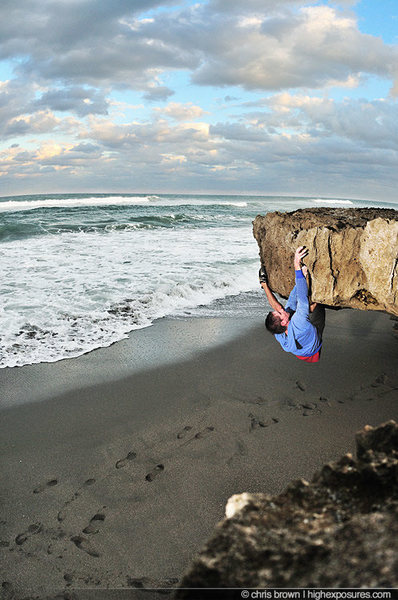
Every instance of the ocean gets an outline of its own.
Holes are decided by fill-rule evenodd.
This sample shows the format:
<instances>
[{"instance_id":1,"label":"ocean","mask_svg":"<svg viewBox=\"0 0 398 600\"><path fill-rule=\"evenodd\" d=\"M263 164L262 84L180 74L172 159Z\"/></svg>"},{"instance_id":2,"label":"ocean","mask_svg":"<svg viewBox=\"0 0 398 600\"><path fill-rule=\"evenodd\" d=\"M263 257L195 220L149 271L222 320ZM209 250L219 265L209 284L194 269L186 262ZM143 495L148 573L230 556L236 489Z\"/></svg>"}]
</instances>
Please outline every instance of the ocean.
<instances>
[{"instance_id":1,"label":"ocean","mask_svg":"<svg viewBox=\"0 0 398 600\"><path fill-rule=\"evenodd\" d=\"M264 310L265 297L258 285L258 248L252 234L252 221L256 215L276 210L287 211L316 206L338 206L349 207L370 206L398 208L398 204L342 199L229 195L49 194L0 198L0 256L1 278L0 335L0 367L11 367L75 357L125 338L133 330L150 326L155 320L163 317L182 318L201 316L242 316L248 312Z\"/></svg>"}]
</instances>

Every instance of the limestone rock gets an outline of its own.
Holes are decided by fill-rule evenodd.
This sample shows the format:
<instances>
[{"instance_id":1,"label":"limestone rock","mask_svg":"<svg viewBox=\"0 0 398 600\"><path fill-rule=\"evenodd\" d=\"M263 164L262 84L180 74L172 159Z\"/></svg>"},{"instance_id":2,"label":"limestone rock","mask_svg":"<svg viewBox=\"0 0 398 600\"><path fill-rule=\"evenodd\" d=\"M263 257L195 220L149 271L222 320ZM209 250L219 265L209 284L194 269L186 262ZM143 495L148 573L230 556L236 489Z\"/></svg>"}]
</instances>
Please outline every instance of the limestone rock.
<instances>
[{"instance_id":1,"label":"limestone rock","mask_svg":"<svg viewBox=\"0 0 398 600\"><path fill-rule=\"evenodd\" d=\"M303 245L308 247L309 253L304 262L308 267L311 278L311 300L334 307L349 307L366 310L382 310L398 317L398 211L391 209L366 209L316 208L299 210L289 213L273 212L256 218L253 223L253 232L259 246L261 263L265 266L271 289L286 299L294 285L293 255L297 247Z\"/></svg>"},{"instance_id":2,"label":"limestone rock","mask_svg":"<svg viewBox=\"0 0 398 600\"><path fill-rule=\"evenodd\" d=\"M275 497L265 494L243 494L232 497L227 503L227 518L217 526L215 534L196 559L181 583L175 595L176 600L202 598L200 588L214 588L347 587L398 587L398 426L393 420L376 428L367 427L357 434L357 459L348 453L337 462L326 465L314 477L311 483L301 480L294 482L280 495ZM228 592L221 597L228 598Z\"/></svg>"}]
</instances>

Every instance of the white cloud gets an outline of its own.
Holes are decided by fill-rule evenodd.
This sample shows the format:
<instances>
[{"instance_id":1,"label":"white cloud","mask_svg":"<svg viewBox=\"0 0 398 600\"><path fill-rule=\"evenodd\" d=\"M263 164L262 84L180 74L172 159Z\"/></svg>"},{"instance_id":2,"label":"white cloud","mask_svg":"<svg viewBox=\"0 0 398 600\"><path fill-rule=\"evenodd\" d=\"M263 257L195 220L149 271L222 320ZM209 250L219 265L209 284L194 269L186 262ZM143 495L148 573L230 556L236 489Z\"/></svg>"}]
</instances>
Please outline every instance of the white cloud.
<instances>
[{"instance_id":1,"label":"white cloud","mask_svg":"<svg viewBox=\"0 0 398 600\"><path fill-rule=\"evenodd\" d=\"M299 131L308 131L312 136L334 139L338 138L360 143L370 148L382 148L386 150L393 149L398 150L398 104L393 101L387 101L375 100L371 101L361 100L347 100L340 102L336 102L330 99L283 93L271 97L266 101L268 106L272 109L272 113L256 113L257 120L264 125L275 127L283 125L287 129L293 129ZM283 121L277 115L282 115Z\"/></svg>"},{"instance_id":2,"label":"white cloud","mask_svg":"<svg viewBox=\"0 0 398 600\"><path fill-rule=\"evenodd\" d=\"M386 46L381 40L361 33L354 18L340 14L337 10L327 6L305 7L294 13L287 13L274 17L264 17L260 26L258 19L240 28L232 18L223 29L216 47L208 49L207 60L192 74L195 83L217 85L237 85L250 89L276 90L302 87L319 88L335 85L354 85L360 73L373 73L391 79L396 73L397 49Z\"/></svg>"},{"instance_id":3,"label":"white cloud","mask_svg":"<svg viewBox=\"0 0 398 600\"><path fill-rule=\"evenodd\" d=\"M27 133L31 134L38 133L48 133L59 127L61 120L56 118L50 111L40 111L32 115L22 115L10 120L7 124L5 130L5 136L19 136Z\"/></svg>"},{"instance_id":4,"label":"white cloud","mask_svg":"<svg viewBox=\"0 0 398 600\"><path fill-rule=\"evenodd\" d=\"M256 182L257 190L279 177L279 183L285 189L291 181L302 181L307 193L309 182L318 177L327 182L334 174L337 183L343 180L350 181L358 178L369 187L369 178L379 173L389 174L389 180L398 182L395 166L398 149L397 139L398 107L394 102L335 101L308 95L292 95L284 93L267 98L266 110L241 116L247 123L221 123L212 126L205 122L171 122L163 118L152 122L115 124L110 117L89 116L86 129L80 129L80 143L41 142L36 152L22 146L10 148L2 158L3 172L29 174L42 172L44 167L52 167L66 175L72 168L76 181L83 181L90 175L94 182L117 171L119 184L129 177L146 181L151 189L164 183L163 177L172 172L188 185L191 181L204 182L210 173L213 182L230 182L236 178L237 191ZM305 184L305 172L309 180Z\"/></svg>"},{"instance_id":5,"label":"white cloud","mask_svg":"<svg viewBox=\"0 0 398 600\"><path fill-rule=\"evenodd\" d=\"M397 76L397 48L385 45L382 40L360 32L354 16L326 5L306 6L297 0L279 2L258 0L215 0L174 11L162 11L149 18L139 16L141 12L160 5L171 7L171 2L130 2L123 0L113 3L99 3L93 0L76 0L73 11L65 0L56 3L21 0L16 8L8 8L6 14L1 14L5 7L0 6L0 21L3 39L2 49L3 57L25 57L17 69L21 76L34 78L44 83L64 81L72 92L82 85L125 87L144 91L148 100L166 100L174 92L158 80L162 72L177 69L188 70L197 84L218 86L227 85L241 86L247 89L272 90L295 88L302 86L310 88L351 83L362 73L371 73L390 78ZM97 96L97 111L106 110L104 99Z\"/></svg>"},{"instance_id":6,"label":"white cloud","mask_svg":"<svg viewBox=\"0 0 398 600\"><path fill-rule=\"evenodd\" d=\"M355 4L349 0L326 4L296 0L204 0L191 7L184 1L150 0L103 2L87 0L73 0L23 0L0 3L0 34L3 40L0 56L12 58L16 67L15 78L0 84L0 135L18 142L0 153L0 174L3 190L19 181L40 181L43 190L51 189L52 180L65 189L103 186L115 188L138 186L166 191L172 183L186 189L232 186L232 190L283 191L309 192L316 182L348 189L359 183L365 191L389 189L392 195L398 184L396 171L398 112L392 98L385 100L332 100L328 95L332 86L346 87L347 94L367 77L376 76L392 82L397 75L398 49L375 37L361 33L353 11L336 9L337 3L346 8ZM226 91L224 111L217 116L217 98L212 105L210 95L222 95L219 89L209 91L205 104L200 103L207 86L235 88ZM203 88L186 87L180 96L171 72L182 70ZM120 100L127 89L143 93L141 106L134 93L132 102ZM239 106L235 93L254 100ZM212 106L212 115L202 108Z\"/></svg>"},{"instance_id":7,"label":"white cloud","mask_svg":"<svg viewBox=\"0 0 398 600\"><path fill-rule=\"evenodd\" d=\"M162 108L157 107L153 109L155 113L167 116L177 121L190 121L195 120L201 117L206 113L200 106L194 105L190 102L185 104L176 102L170 102L166 107Z\"/></svg>"},{"instance_id":8,"label":"white cloud","mask_svg":"<svg viewBox=\"0 0 398 600\"><path fill-rule=\"evenodd\" d=\"M108 114L109 101L106 98L106 90L100 91L95 89L82 86L71 86L73 87L52 88L42 92L40 97L35 99L32 103L32 109L39 109L43 107L47 107L54 111L65 112L72 112L82 117L88 114Z\"/></svg>"}]
</instances>

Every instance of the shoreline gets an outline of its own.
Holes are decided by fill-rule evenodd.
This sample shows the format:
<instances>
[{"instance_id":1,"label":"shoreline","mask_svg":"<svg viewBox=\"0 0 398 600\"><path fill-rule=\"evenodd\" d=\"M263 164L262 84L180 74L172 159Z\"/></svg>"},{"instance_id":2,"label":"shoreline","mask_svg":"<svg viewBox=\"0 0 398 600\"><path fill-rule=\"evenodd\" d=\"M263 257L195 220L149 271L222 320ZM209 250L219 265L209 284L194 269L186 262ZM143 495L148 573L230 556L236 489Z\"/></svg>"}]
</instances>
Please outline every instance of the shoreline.
<instances>
[{"instance_id":1,"label":"shoreline","mask_svg":"<svg viewBox=\"0 0 398 600\"><path fill-rule=\"evenodd\" d=\"M280 493L294 478L309 478L325 463L355 450L354 433L366 424L377 425L392 418L398 421L397 340L388 314L348 311L327 311L322 360L318 365L307 365L282 351L258 320L209 319L163 320L150 328L138 330L148 351L140 353L148 368L132 371L129 350L136 345L135 336L109 347L66 362L75 361L75 389L65 387L64 380L56 363L40 365L34 378L23 366L13 382L20 396L42 388L42 400L9 407L1 412L1 497L3 512L0 538L4 581L11 582L16 597L50 597L56 591L96 588L96 597L109 598L98 591L106 588L175 587L194 556L223 516L226 503L231 494L245 492ZM83 386L79 378L90 368L89 385ZM167 360L155 363L151 348Z\"/></svg>"},{"instance_id":2,"label":"shoreline","mask_svg":"<svg viewBox=\"0 0 398 600\"><path fill-rule=\"evenodd\" d=\"M164 317L156 320L150 326L131 331L126 338L114 342L108 346L96 348L76 357L64 358L56 361L36 363L0 369L0 379L2 391L2 400L0 410L52 398L62 394L101 383L122 379L136 373L147 371L157 367L182 361L214 347L222 346L258 324L258 317L241 317L237 319L222 317L188 317Z\"/></svg>"}]
</instances>

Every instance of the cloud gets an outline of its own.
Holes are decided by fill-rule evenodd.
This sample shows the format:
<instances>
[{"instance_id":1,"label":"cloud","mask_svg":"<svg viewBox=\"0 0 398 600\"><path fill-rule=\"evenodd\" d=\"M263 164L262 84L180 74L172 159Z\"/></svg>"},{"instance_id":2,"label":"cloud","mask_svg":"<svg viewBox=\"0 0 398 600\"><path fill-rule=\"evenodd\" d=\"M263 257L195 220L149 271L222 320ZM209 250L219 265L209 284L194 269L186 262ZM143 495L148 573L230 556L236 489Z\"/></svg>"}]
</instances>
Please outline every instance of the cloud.
<instances>
[{"instance_id":1,"label":"cloud","mask_svg":"<svg viewBox=\"0 0 398 600\"><path fill-rule=\"evenodd\" d=\"M209 7L212 11L225 13L238 12L240 13L245 12L257 12L262 13L272 11L277 7L277 10L283 10L285 7L302 4L302 0L279 0L276 4L275 0L245 0L244 5L241 0L210 0Z\"/></svg>"},{"instance_id":2,"label":"cloud","mask_svg":"<svg viewBox=\"0 0 398 600\"><path fill-rule=\"evenodd\" d=\"M271 97L266 100L267 105L273 110L269 113L259 113L250 116L255 119L257 124L264 126L299 132L305 131L313 137L336 139L336 137L360 143L368 147L398 150L398 106L396 102L381 100L346 100L337 102L327 98L311 97L307 95L291 95L287 93L283 93Z\"/></svg>"},{"instance_id":3,"label":"cloud","mask_svg":"<svg viewBox=\"0 0 398 600\"><path fill-rule=\"evenodd\" d=\"M158 85L150 83L147 87L148 91L144 95L144 99L148 102L154 102L165 101L174 94L174 91L167 87L168 86Z\"/></svg>"},{"instance_id":4,"label":"cloud","mask_svg":"<svg viewBox=\"0 0 398 600\"><path fill-rule=\"evenodd\" d=\"M50 132L59 127L61 121L48 111L40 111L32 115L24 115L11 119L5 126L3 134L6 136L20 136L25 134L44 133Z\"/></svg>"},{"instance_id":5,"label":"cloud","mask_svg":"<svg viewBox=\"0 0 398 600\"><path fill-rule=\"evenodd\" d=\"M18 80L9 80L7 81L0 82L0 123L4 124L4 123L26 111L27 104L34 98L35 91L33 86Z\"/></svg>"},{"instance_id":6,"label":"cloud","mask_svg":"<svg viewBox=\"0 0 398 600\"><path fill-rule=\"evenodd\" d=\"M303 87L320 88L332 85L347 85L361 73L372 73L389 78L396 76L397 49L383 44L382 40L359 32L355 18L340 14L337 10L327 6L302 7L298 12L266 17L239 25L238 19L230 17L222 30L216 43L207 51L207 58L193 74L193 82L205 85L233 85L255 90L277 90Z\"/></svg>"},{"instance_id":7,"label":"cloud","mask_svg":"<svg viewBox=\"0 0 398 600\"><path fill-rule=\"evenodd\" d=\"M233 140L237 140L241 142L258 142L262 143L267 141L269 137L267 133L263 128L256 126L254 127L236 123L230 123L222 124L220 123L210 127L210 134L224 139Z\"/></svg>"},{"instance_id":8,"label":"cloud","mask_svg":"<svg viewBox=\"0 0 398 600\"><path fill-rule=\"evenodd\" d=\"M96 153L100 150L99 146L89 143L81 143L73 147L72 151L76 153L83 153L84 155Z\"/></svg>"},{"instance_id":9,"label":"cloud","mask_svg":"<svg viewBox=\"0 0 398 600\"><path fill-rule=\"evenodd\" d=\"M18 81L8 81L6 82L0 82L0 138L6 139L10 137L52 133L57 132L66 134L77 133L80 127L80 122L70 116L61 118L55 115L52 111L45 107L47 103L36 103L35 98L35 86Z\"/></svg>"},{"instance_id":10,"label":"cloud","mask_svg":"<svg viewBox=\"0 0 398 600\"><path fill-rule=\"evenodd\" d=\"M0 83L0 137L5 138L16 135L20 136L38 133L48 133L55 130L65 132L78 131L80 125L78 121L69 116L61 118L55 116L49 108L50 105L56 110L61 110L62 106L56 101L68 103L69 108L78 114L83 112L77 105L73 107L72 99L68 97L68 91L65 91L65 99L61 90L48 93L48 100L45 93L34 83L21 80L11 80ZM98 98L103 96L94 91L91 96L96 101L87 100L87 111L97 110L99 106ZM91 97L87 91L79 101L84 106L84 95ZM37 99L38 94L42 95Z\"/></svg>"},{"instance_id":11,"label":"cloud","mask_svg":"<svg viewBox=\"0 0 398 600\"><path fill-rule=\"evenodd\" d=\"M66 112L73 112L79 116L83 117L89 114L108 114L109 102L105 96L105 91L101 91L78 86L58 88L51 89L45 92L31 104L31 110L47 108L53 111Z\"/></svg>"},{"instance_id":12,"label":"cloud","mask_svg":"<svg viewBox=\"0 0 398 600\"><path fill-rule=\"evenodd\" d=\"M306 3L301 0L273 0L245 0L244 4L241 0L209 0L209 9L215 12L225 13L229 14L234 13L251 13L258 14L281 13L297 6L310 5L318 4L317 0L308 0ZM330 0L329 4L344 7L352 7L361 0Z\"/></svg>"},{"instance_id":13,"label":"cloud","mask_svg":"<svg viewBox=\"0 0 398 600\"><path fill-rule=\"evenodd\" d=\"M190 53L178 48L176 53L174 44L164 44L161 35L149 36L144 31L149 19L138 20L137 16L142 12L162 6L171 7L175 2L155 0L116 0L112 2L99 2L95 0L74 0L72 4L65 0L22 0L15 5L0 4L0 35L2 39L0 58L17 58L16 71L20 76L33 78L43 83L51 81L68 83L66 85L108 85L129 87L146 91L160 70L192 66L188 59ZM148 93L155 94L155 90L149 88ZM161 32L161 18L157 26Z\"/></svg>"},{"instance_id":14,"label":"cloud","mask_svg":"<svg viewBox=\"0 0 398 600\"><path fill-rule=\"evenodd\" d=\"M191 102L183 104L181 103L173 102L162 108L155 108L154 111L156 113L167 116L177 121L190 121L195 120L201 117L206 114L204 110L199 106L194 105Z\"/></svg>"},{"instance_id":15,"label":"cloud","mask_svg":"<svg viewBox=\"0 0 398 600\"><path fill-rule=\"evenodd\" d=\"M79 111L83 109L74 95L82 86L94 88L121 87L142 90L148 101L167 100L173 92L160 80L163 72L173 70L185 70L190 72L195 83L202 85L224 86L231 85L253 90L281 90L301 87L318 88L352 81L362 73L370 73L389 78L397 77L397 48L385 45L382 40L360 32L354 16L327 5L305 6L297 0L275 2L259 0L213 0L171 10L172 2L151 0L131 2L124 0L106 3L93 0L74 0L73 7L65 0L22 0L15 6L0 5L0 30L3 57L17 58L16 71L22 77L33 78L42 85L63 82L69 90L69 100ZM107 109L99 95L93 110L100 112ZM162 7L166 9L147 18L148 10ZM52 102L61 102L54 91Z\"/></svg>"},{"instance_id":16,"label":"cloud","mask_svg":"<svg viewBox=\"0 0 398 600\"><path fill-rule=\"evenodd\" d=\"M328 95L332 86L346 87L347 94L372 74L389 81L397 77L397 48L360 31L349 0L326 3L296 0L201 0L197 2L158 0L116 0L107 3L94 0L4 0L0 5L1 56L13 61L15 78L0 84L0 135L16 143L0 151L0 174L3 190L25 184L28 189L49 190L100 188L110 189L151 188L166 192L173 185L181 189L220 189L308 193L321 182L335 191L361 188L367 193L388 188L393 196L398 182L396 170L398 113L394 100L334 100ZM174 84L188 76L191 81L180 96ZM136 94L122 95L128 90L138 91L144 99L138 113ZM172 71L184 71L184 77L174 76ZM200 101L210 85L205 104Z\"/></svg>"},{"instance_id":17,"label":"cloud","mask_svg":"<svg viewBox=\"0 0 398 600\"><path fill-rule=\"evenodd\" d=\"M263 110L240 114L240 122L219 122L215 126L203 121L193 123L162 118L162 112L155 121L115 124L110 116L88 115L85 129L81 127L79 143L44 141L34 151L22 146L11 147L1 154L0 167L3 182L8 182L16 173L21 179L54 174L59 178L73 175L73 184L97 186L112 181L112 188L126 185L162 191L162 186L169 185L171 175L185 187L232 186L236 192L248 189L270 193L286 192L315 193L313 185L334 186L335 194L341 193L358 195L360 190L366 195L385 187L392 195L398 182L396 170L398 108L395 102L347 100L340 102L308 95L282 93L263 99ZM173 104L165 108L173 112Z\"/></svg>"},{"instance_id":18,"label":"cloud","mask_svg":"<svg viewBox=\"0 0 398 600\"><path fill-rule=\"evenodd\" d=\"M114 0L110 2L99 2L95 0L20 0L16 3L9 0L3 0L0 6L0 34L2 42L1 58L18 55L23 56L34 53L39 59L40 48L52 45L55 48L61 49L83 46L85 41L95 43L100 39L112 38L123 30L121 25L127 14L131 18L143 11L147 11L162 6L171 6L176 3L169 0Z\"/></svg>"}]
</instances>

